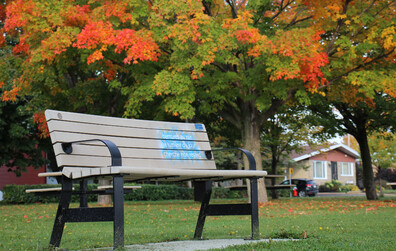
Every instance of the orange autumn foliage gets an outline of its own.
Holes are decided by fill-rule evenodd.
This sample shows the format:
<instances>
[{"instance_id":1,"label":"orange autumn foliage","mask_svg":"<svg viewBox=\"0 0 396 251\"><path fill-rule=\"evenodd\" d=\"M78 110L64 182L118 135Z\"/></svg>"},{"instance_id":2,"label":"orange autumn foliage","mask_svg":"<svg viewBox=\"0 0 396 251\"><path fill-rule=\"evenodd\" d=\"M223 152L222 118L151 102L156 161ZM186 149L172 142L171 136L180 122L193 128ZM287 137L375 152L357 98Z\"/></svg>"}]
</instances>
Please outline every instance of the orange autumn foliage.
<instances>
[{"instance_id":1,"label":"orange autumn foliage","mask_svg":"<svg viewBox=\"0 0 396 251\"><path fill-rule=\"evenodd\" d=\"M16 102L17 100L18 93L19 93L21 89L22 88L14 85L12 89L9 91L5 90L2 95L1 98L3 102Z\"/></svg>"},{"instance_id":2,"label":"orange autumn foliage","mask_svg":"<svg viewBox=\"0 0 396 251\"><path fill-rule=\"evenodd\" d=\"M40 137L43 138L48 138L49 136L49 131L46 120L44 112L39 112L34 114L34 122L38 125L38 129L40 133Z\"/></svg>"},{"instance_id":3,"label":"orange autumn foliage","mask_svg":"<svg viewBox=\"0 0 396 251\"><path fill-rule=\"evenodd\" d=\"M320 50L320 34L323 32L317 32L308 36L299 30L296 31L286 31L279 35L278 39L271 44L272 53L291 58L293 64L297 64L299 67L292 71L289 64L283 67L279 67L270 78L271 80L286 79L291 79L295 78L303 80L307 89L310 90L316 90L320 85L324 85L327 81L325 78L321 68L329 63L328 58L326 53ZM313 50L303 50L300 48L310 48Z\"/></svg>"},{"instance_id":4,"label":"orange autumn foliage","mask_svg":"<svg viewBox=\"0 0 396 251\"><path fill-rule=\"evenodd\" d=\"M118 24L113 22L117 17L123 23L129 22L134 23L138 23L131 15L131 5L126 1L96 1L103 2L103 5L81 5L76 4L72 1L62 1L62 3L42 3L31 0L27 1L18 0L8 3L6 12L7 16L3 31L13 35L20 29L19 43L14 48L14 53L23 53L30 56L30 60L47 60L52 61L56 56L65 52L73 46L80 49L86 49L92 52L87 59L87 63L90 64L103 59L103 53L111 49L117 53L127 52L123 63L129 64L130 62L137 63L138 60L150 60L154 61L158 60L159 52L159 48L154 40L150 31L144 29L124 28ZM42 42L32 47L32 40L36 39L36 33L43 33ZM51 10L52 7L59 8L58 10ZM59 11L55 17L53 11Z\"/></svg>"}]
</instances>

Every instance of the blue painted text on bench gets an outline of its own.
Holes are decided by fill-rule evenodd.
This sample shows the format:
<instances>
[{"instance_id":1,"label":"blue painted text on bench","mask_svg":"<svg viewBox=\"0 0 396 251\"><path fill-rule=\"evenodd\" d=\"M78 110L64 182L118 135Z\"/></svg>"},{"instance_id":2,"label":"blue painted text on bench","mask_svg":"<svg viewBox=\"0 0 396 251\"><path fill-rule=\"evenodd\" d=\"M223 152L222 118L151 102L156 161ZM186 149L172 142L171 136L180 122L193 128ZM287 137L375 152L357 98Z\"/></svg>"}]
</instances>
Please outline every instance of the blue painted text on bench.
<instances>
[{"instance_id":1,"label":"blue painted text on bench","mask_svg":"<svg viewBox=\"0 0 396 251\"><path fill-rule=\"evenodd\" d=\"M197 130L204 131L204 128L202 124L195 124L196 131Z\"/></svg>"},{"instance_id":2,"label":"blue painted text on bench","mask_svg":"<svg viewBox=\"0 0 396 251\"><path fill-rule=\"evenodd\" d=\"M186 151L168 150L163 150L162 153L165 158L169 159L188 160L197 160L202 159L202 155L200 152L196 151Z\"/></svg>"},{"instance_id":3,"label":"blue painted text on bench","mask_svg":"<svg viewBox=\"0 0 396 251\"><path fill-rule=\"evenodd\" d=\"M161 138L164 139L182 140L195 140L195 139L192 133L185 132L178 130L172 130L168 131L161 131Z\"/></svg>"},{"instance_id":4,"label":"blue painted text on bench","mask_svg":"<svg viewBox=\"0 0 396 251\"><path fill-rule=\"evenodd\" d=\"M162 149L162 154L165 158L169 159L184 160L199 160L204 158L203 154L199 147L195 142L195 138L193 134L188 132L183 132L179 130L171 130L169 131L162 131L160 132L162 140L160 146L163 150Z\"/></svg>"}]
</instances>

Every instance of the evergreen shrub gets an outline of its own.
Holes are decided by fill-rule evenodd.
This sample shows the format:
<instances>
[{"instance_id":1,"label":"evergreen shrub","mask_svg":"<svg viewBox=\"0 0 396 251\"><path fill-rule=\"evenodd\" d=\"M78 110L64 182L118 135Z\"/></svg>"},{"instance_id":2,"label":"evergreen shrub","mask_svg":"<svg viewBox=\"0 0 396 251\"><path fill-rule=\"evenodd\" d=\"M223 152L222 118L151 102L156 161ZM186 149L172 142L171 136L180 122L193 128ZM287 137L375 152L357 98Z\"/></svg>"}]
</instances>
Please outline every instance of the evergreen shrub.
<instances>
[{"instance_id":1,"label":"evergreen shrub","mask_svg":"<svg viewBox=\"0 0 396 251\"><path fill-rule=\"evenodd\" d=\"M124 199L127 201L148 201L171 200L193 200L193 189L191 188L183 187L175 185L159 185L143 184L141 189L135 189L131 192L124 195ZM59 195L47 196L38 196L33 193L26 193L25 190L30 189L38 189L60 187L60 185L50 185L45 184L41 185L6 185L3 189L3 204L18 204L41 203L59 203ZM226 188L218 187L213 187L212 198L221 198L234 199L246 197L246 191L237 191ZM91 193L88 197L88 202L97 202L97 195ZM88 190L97 189L97 184L88 184ZM72 202L79 202L79 195L72 195ZM75 191L79 190L79 184L74 184ZM124 184L127 185L137 185L135 184Z\"/></svg>"}]
</instances>

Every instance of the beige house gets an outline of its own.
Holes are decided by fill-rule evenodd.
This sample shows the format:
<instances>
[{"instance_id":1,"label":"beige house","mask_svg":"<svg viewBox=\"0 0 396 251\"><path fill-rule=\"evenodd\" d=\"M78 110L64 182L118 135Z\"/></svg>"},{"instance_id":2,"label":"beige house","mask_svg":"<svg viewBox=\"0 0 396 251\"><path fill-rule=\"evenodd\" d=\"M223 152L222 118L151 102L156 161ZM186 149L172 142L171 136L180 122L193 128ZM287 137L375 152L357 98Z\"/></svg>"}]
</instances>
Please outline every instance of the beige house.
<instances>
[{"instance_id":1,"label":"beige house","mask_svg":"<svg viewBox=\"0 0 396 251\"><path fill-rule=\"evenodd\" d=\"M319 185L332 180L337 180L345 184L352 184L356 185L356 161L360 156L358 152L343 144L339 144L328 147L322 148L318 150L314 150L308 147L306 149L302 154L294 154L290 157L296 162L299 163L298 167L293 169L292 178L299 178L312 179Z\"/></svg>"}]
</instances>

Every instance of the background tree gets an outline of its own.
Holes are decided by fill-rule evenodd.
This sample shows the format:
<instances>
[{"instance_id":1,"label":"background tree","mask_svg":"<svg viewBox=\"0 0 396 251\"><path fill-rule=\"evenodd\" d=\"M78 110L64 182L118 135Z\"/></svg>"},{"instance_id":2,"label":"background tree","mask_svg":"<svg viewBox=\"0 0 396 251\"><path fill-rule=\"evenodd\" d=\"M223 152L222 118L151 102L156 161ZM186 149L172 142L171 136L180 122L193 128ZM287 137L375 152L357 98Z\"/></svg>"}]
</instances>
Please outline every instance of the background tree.
<instances>
[{"instance_id":1,"label":"background tree","mask_svg":"<svg viewBox=\"0 0 396 251\"><path fill-rule=\"evenodd\" d=\"M326 129L337 130L341 133L347 133L353 135L359 144L359 148L361 156L363 168L363 184L366 190L366 195L368 199L376 199L377 197L375 187L371 156L368 140L369 135L375 132L384 132L388 131L394 133L394 125L396 122L394 112L395 102L395 98L385 97L379 94L377 94L372 101L375 105L368 104L365 102L359 102L354 105L342 103L331 102L331 105L337 108L338 113L334 113L334 109L326 109L326 104L322 98L320 98L321 106L317 103L311 109L318 114L320 122ZM327 103L327 108L331 107L329 103Z\"/></svg>"},{"instance_id":2,"label":"background tree","mask_svg":"<svg viewBox=\"0 0 396 251\"><path fill-rule=\"evenodd\" d=\"M376 179L379 180L380 192L379 190L380 196L383 196L382 183L383 179L387 180L391 182L387 177L388 171L385 171L389 168L396 168L396 135L388 132L384 132L382 133L375 133L369 136L369 143L372 160L373 165L376 167L377 171Z\"/></svg>"},{"instance_id":3,"label":"background tree","mask_svg":"<svg viewBox=\"0 0 396 251\"><path fill-rule=\"evenodd\" d=\"M363 182L366 189L366 199L377 199L368 140L370 133L377 131L394 131L395 119L394 114L396 90L395 53L396 44L395 33L396 29L394 15L396 10L395 1L361 1L340 0L336 1L305 1L316 22L312 24L325 30L321 37L330 63L326 66L325 75L328 80L328 84L320 89L323 95L318 95L317 103L312 106L314 111L328 121L323 121L326 128L339 129L343 132L353 135L359 144L363 167ZM327 110L322 104L328 106Z\"/></svg>"},{"instance_id":4,"label":"background tree","mask_svg":"<svg viewBox=\"0 0 396 251\"><path fill-rule=\"evenodd\" d=\"M375 166L383 168L396 168L396 135L392 133L388 132L383 132L381 133L374 133L368 137L369 140L370 150L372 153L372 161Z\"/></svg>"},{"instance_id":5,"label":"background tree","mask_svg":"<svg viewBox=\"0 0 396 251\"><path fill-rule=\"evenodd\" d=\"M20 71L18 70L20 61L10 56L10 52L9 47L0 50L0 67L4 69L1 73L1 78L6 82L0 82L0 97L2 97L0 104L0 167L4 167L13 172L19 177L22 171L26 171L27 166L41 167L46 163L43 157L43 151L45 144L41 141L39 132L33 118L33 113L24 107L24 101L18 99L12 91L12 86L10 83L14 75Z\"/></svg>"},{"instance_id":6,"label":"background tree","mask_svg":"<svg viewBox=\"0 0 396 251\"><path fill-rule=\"evenodd\" d=\"M359 145L355 138L351 135L348 134L342 137L342 143L353 149L357 151L359 151Z\"/></svg>"},{"instance_id":7,"label":"background tree","mask_svg":"<svg viewBox=\"0 0 396 251\"><path fill-rule=\"evenodd\" d=\"M0 90L0 166L14 172L18 176L30 166L38 167L42 166L46 163L43 154L43 150L47 146L40 139L40 133L34 121L33 113L24 107L26 101L18 99L16 91L13 87L12 81L20 72L21 59L13 56L11 50L12 46L16 44L16 41L10 40L7 42L0 37ZM0 30L4 24L5 14L4 3L0 1Z\"/></svg>"},{"instance_id":8,"label":"background tree","mask_svg":"<svg viewBox=\"0 0 396 251\"><path fill-rule=\"evenodd\" d=\"M332 135L325 134L321 127L319 127L311 123L311 117L305 107L301 106L296 106L284 105L278 112L276 115L269 119L264 124L263 131L261 137L262 151L263 157L264 169L268 170L270 174L279 174L278 166L286 168L291 165L292 165L290 155L294 152L302 152L305 148L307 146L313 147L322 143L329 139ZM272 198L274 199L278 198L278 190L272 190ZM276 184L276 179L271 179L272 186Z\"/></svg>"},{"instance_id":9,"label":"background tree","mask_svg":"<svg viewBox=\"0 0 396 251\"><path fill-rule=\"evenodd\" d=\"M8 168L8 171L13 171L18 176L30 166L39 167L43 166L46 162L43 155L45 153L42 151L48 147L40 138L40 133L33 119L33 114L25 109L22 101L17 100L13 101L8 100L0 102L0 167ZM4 85L0 90L0 95L7 91L7 89Z\"/></svg>"}]
</instances>

